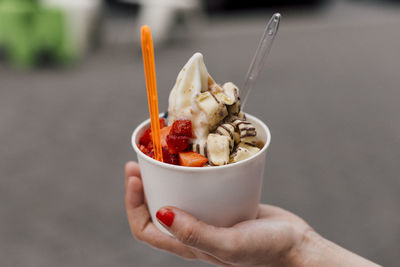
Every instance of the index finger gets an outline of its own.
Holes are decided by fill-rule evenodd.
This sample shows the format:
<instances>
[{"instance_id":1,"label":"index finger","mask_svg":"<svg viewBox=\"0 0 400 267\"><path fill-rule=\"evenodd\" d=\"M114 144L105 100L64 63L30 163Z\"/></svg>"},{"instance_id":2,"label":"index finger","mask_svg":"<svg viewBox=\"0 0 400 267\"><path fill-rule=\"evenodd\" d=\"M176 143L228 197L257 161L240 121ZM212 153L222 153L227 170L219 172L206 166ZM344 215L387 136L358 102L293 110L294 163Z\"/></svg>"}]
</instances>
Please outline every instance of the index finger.
<instances>
[{"instance_id":1,"label":"index finger","mask_svg":"<svg viewBox=\"0 0 400 267\"><path fill-rule=\"evenodd\" d=\"M128 179L125 199L127 216L131 231L134 236L140 240L145 242L154 247L175 253L185 258L192 259L196 257L191 250L175 239L159 231L151 221L150 215L147 207L144 201L144 196L142 182L138 177L129 177Z\"/></svg>"},{"instance_id":2,"label":"index finger","mask_svg":"<svg viewBox=\"0 0 400 267\"><path fill-rule=\"evenodd\" d=\"M133 176L141 178L140 169L138 163L137 163L133 161L130 161L125 164L125 188L127 185L128 179Z\"/></svg>"},{"instance_id":3,"label":"index finger","mask_svg":"<svg viewBox=\"0 0 400 267\"><path fill-rule=\"evenodd\" d=\"M230 257L235 254L236 255L243 251L240 246L242 237L239 230L234 228L218 227L207 224L188 213L178 208L169 206L160 209L157 214L157 218L169 232L173 234L179 241L188 246L199 250L211 255L224 262L230 261ZM166 218L166 214L168 214L169 220L164 223L162 219Z\"/></svg>"}]
</instances>

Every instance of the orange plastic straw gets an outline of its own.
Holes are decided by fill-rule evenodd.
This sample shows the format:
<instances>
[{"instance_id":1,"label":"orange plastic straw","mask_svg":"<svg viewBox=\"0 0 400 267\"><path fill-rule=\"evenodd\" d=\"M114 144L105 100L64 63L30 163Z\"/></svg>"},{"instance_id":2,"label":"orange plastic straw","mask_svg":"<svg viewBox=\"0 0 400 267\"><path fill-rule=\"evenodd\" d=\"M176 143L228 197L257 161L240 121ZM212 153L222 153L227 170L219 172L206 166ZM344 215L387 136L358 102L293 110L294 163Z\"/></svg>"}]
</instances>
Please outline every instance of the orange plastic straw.
<instances>
[{"instance_id":1,"label":"orange plastic straw","mask_svg":"<svg viewBox=\"0 0 400 267\"><path fill-rule=\"evenodd\" d=\"M144 66L144 70L145 74L147 91L148 101L151 123L152 138L154 147L154 153L155 159L162 162L163 161L160 131L159 111L158 106L157 86L156 81L155 63L154 54L154 50L153 43L151 35L150 26L144 25L141 29L141 35L142 51Z\"/></svg>"}]
</instances>

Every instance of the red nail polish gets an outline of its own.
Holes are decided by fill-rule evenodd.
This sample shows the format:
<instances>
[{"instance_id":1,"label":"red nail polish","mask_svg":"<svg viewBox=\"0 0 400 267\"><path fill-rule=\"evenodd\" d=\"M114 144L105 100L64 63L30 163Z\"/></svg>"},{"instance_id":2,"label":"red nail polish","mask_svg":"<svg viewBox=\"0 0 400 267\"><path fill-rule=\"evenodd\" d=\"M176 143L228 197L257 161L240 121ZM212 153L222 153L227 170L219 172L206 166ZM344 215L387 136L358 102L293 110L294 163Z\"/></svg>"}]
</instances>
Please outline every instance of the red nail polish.
<instances>
[{"instance_id":1,"label":"red nail polish","mask_svg":"<svg viewBox=\"0 0 400 267\"><path fill-rule=\"evenodd\" d=\"M158 210L156 214L157 219L162 222L162 223L168 227L169 227L172 225L175 215L171 210L165 208L161 208L163 209Z\"/></svg>"}]
</instances>

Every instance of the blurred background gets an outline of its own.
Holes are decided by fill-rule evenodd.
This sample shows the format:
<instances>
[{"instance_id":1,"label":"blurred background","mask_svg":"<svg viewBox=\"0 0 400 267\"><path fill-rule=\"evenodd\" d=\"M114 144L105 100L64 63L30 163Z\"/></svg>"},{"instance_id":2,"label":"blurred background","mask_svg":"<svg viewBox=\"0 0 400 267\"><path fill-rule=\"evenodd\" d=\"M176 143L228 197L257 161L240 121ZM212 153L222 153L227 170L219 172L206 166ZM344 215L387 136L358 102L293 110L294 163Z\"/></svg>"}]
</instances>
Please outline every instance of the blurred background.
<instances>
[{"instance_id":1,"label":"blurred background","mask_svg":"<svg viewBox=\"0 0 400 267\"><path fill-rule=\"evenodd\" d=\"M185 261L167 253L155 250L132 239L124 212L124 162L137 159L129 141L133 129L148 116L144 75L139 44L139 25L146 23L151 26L156 44L156 62L160 110L166 110L168 95L181 68L195 51L202 52L209 72L219 84L230 80L240 87L267 21L274 12L280 12L283 17L279 33L265 66L249 99L246 111L264 120L271 129L272 137L263 187L262 201L285 208L301 216L323 236L360 255L386 266L397 266L400 247L400 74L400 5L399 1L347 0L228 1L128 0L121 1L79 0L0 0L0 266L208 266L203 263Z\"/></svg>"}]
</instances>

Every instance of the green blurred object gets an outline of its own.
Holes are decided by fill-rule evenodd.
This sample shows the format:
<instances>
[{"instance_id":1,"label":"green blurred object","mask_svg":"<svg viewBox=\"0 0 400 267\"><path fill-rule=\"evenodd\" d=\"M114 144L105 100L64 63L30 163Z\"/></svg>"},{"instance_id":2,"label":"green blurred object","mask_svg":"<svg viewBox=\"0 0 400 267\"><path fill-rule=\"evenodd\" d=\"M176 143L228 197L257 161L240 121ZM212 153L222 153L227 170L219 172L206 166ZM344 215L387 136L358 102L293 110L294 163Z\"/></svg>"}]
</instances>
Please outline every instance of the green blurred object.
<instances>
[{"instance_id":1,"label":"green blurred object","mask_svg":"<svg viewBox=\"0 0 400 267\"><path fill-rule=\"evenodd\" d=\"M4 49L6 57L11 64L17 67L31 67L35 66L45 57L58 64L66 64L72 61L76 58L76 53L69 42L67 33L65 17L61 9L42 6L38 0L0 0L0 46Z\"/></svg>"}]
</instances>

